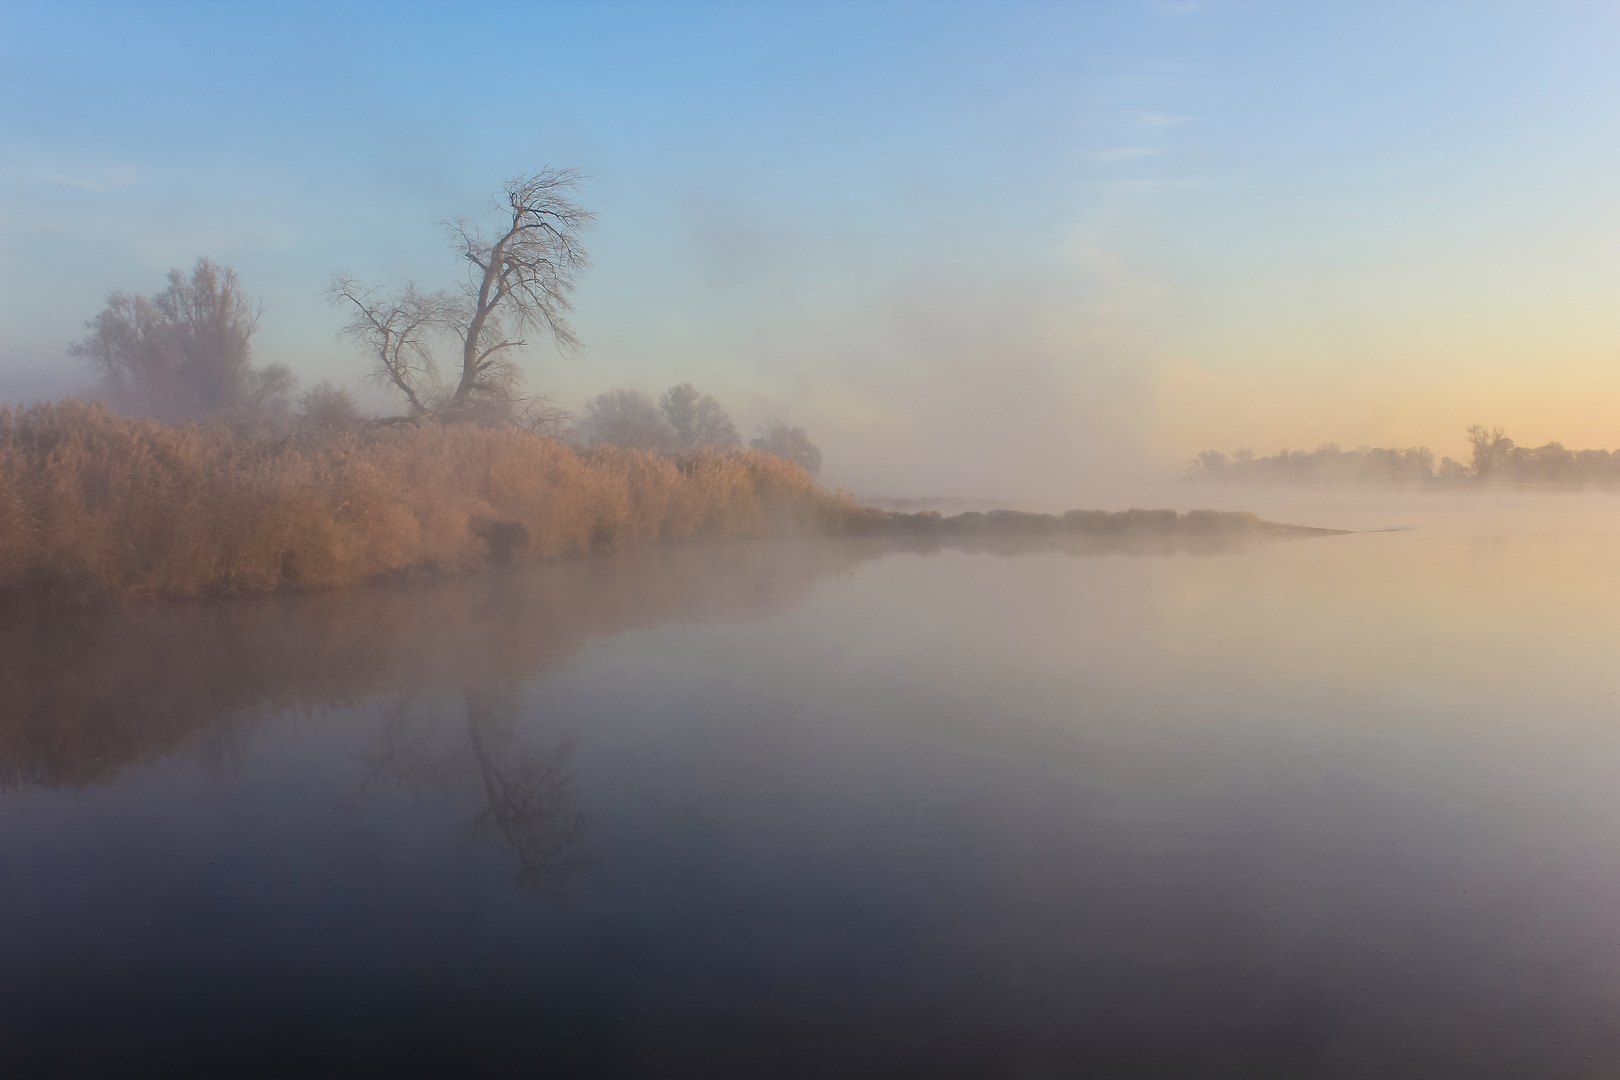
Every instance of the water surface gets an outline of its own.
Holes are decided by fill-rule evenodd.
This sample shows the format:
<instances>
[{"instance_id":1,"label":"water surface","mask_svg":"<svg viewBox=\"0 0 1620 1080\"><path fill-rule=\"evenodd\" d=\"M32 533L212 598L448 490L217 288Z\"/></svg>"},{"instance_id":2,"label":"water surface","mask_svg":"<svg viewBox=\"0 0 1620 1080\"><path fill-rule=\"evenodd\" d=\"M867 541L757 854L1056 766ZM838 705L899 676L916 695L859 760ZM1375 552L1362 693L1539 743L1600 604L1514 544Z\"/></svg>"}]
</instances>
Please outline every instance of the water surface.
<instances>
[{"instance_id":1,"label":"water surface","mask_svg":"<svg viewBox=\"0 0 1620 1080\"><path fill-rule=\"evenodd\" d=\"M861 540L680 548L405 588L4 622L0 639L0 1075L329 1076L1611 1077L1620 1064L1620 515L1567 507L1448 511L1321 524L1418 525L1414 530L1229 547L915 549Z\"/></svg>"}]
</instances>

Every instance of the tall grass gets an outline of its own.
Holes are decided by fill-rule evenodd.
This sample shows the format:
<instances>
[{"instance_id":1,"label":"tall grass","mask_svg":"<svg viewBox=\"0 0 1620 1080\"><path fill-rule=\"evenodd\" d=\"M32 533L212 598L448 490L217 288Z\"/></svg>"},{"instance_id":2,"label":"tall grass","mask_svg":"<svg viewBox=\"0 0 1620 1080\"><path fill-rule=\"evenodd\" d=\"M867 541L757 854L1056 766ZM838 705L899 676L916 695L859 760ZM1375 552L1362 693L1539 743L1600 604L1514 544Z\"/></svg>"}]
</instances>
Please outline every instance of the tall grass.
<instances>
[{"instance_id":1,"label":"tall grass","mask_svg":"<svg viewBox=\"0 0 1620 1080\"><path fill-rule=\"evenodd\" d=\"M410 572L450 572L494 561L542 559L694 537L755 537L795 531L843 531L870 514L847 496L826 493L802 469L780 458L754 451L697 453L676 459L609 447L584 452L527 431L432 424L343 434L317 444L265 445L219 430L121 417L98 405L67 401L24 409L0 408L0 594L130 598L262 593L289 587L330 587Z\"/></svg>"}]
</instances>

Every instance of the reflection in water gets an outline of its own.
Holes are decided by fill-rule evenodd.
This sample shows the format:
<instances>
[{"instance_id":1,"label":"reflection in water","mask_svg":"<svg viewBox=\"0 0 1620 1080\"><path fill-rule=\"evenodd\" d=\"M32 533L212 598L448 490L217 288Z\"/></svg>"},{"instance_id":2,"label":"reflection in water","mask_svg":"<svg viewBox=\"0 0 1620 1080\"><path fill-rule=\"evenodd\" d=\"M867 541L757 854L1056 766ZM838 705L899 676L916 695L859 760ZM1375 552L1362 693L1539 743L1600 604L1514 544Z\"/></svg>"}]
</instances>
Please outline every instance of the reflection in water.
<instances>
[{"instance_id":1,"label":"reflection in water","mask_svg":"<svg viewBox=\"0 0 1620 1080\"><path fill-rule=\"evenodd\" d=\"M0 665L0 1076L526 1076L543 1067L563 1076L1248 1076L1598 1079L1620 1072L1620 657L1618 527L1584 534L1505 520L1167 557L1071 557L1071 547L907 548L858 542L678 550L336 597L151 609L4 629L20 666Z\"/></svg>"},{"instance_id":2,"label":"reflection in water","mask_svg":"<svg viewBox=\"0 0 1620 1080\"><path fill-rule=\"evenodd\" d=\"M533 723L519 731L520 705L515 687L468 689L444 700L408 693L387 709L367 783L388 777L428 791L447 792L466 783L470 765L483 799L473 824L495 835L517 854L521 880L539 894L556 896L587 862L579 847L588 822L577 806L577 778L573 763L575 740L565 733L538 744Z\"/></svg>"},{"instance_id":3,"label":"reflection in water","mask_svg":"<svg viewBox=\"0 0 1620 1080\"><path fill-rule=\"evenodd\" d=\"M78 786L111 780L126 766L152 764L210 727L298 709L350 704L384 694L475 685L511 685L571 661L586 641L674 619L692 621L755 617L797 602L820 579L895 552L979 551L1007 555L1059 550L1078 556L1210 554L1268 541L1241 537L1035 537L905 541L880 539L671 547L402 587L91 612L29 613L0 621L0 786Z\"/></svg>"},{"instance_id":4,"label":"reflection in water","mask_svg":"<svg viewBox=\"0 0 1620 1080\"><path fill-rule=\"evenodd\" d=\"M492 827L519 854L524 882L545 890L560 887L581 865L574 847L586 823L574 804L576 776L570 765L572 742L564 740L548 752L528 753L512 750L513 732L500 721L510 720L514 709L505 697L470 691L465 694L469 744L478 765L489 806L477 820Z\"/></svg>"},{"instance_id":5,"label":"reflection in water","mask_svg":"<svg viewBox=\"0 0 1620 1080\"><path fill-rule=\"evenodd\" d=\"M818 580L885 552L881 544L805 543L668 548L413 586L265 599L134 608L107 613L54 613L0 622L0 753L0 786L76 786L110 780L127 766L154 762L210 727L292 710L349 704L379 695L480 685L510 685L571 661L586 641L673 619L688 621L753 617L794 602Z\"/></svg>"}]
</instances>

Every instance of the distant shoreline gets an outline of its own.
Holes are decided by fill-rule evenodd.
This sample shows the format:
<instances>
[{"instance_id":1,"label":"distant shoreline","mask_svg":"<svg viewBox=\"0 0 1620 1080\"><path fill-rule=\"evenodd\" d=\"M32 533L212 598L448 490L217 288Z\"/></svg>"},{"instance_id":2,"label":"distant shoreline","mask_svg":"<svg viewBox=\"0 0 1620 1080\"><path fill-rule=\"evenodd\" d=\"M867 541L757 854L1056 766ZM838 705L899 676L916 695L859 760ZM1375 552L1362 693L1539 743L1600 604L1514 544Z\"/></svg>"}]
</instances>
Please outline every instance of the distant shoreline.
<instances>
[{"instance_id":1,"label":"distant shoreline","mask_svg":"<svg viewBox=\"0 0 1620 1080\"><path fill-rule=\"evenodd\" d=\"M1231 457L1215 450L1201 452L1184 478L1189 481L1227 486L1356 487L1442 491L1522 489L1539 490L1620 490L1620 452L1603 449L1572 450L1555 441L1536 447L1518 446L1502 429L1474 425L1466 430L1473 449L1470 461L1460 462L1446 457L1437 462L1428 447L1387 448L1364 446L1348 451L1328 442L1311 452L1282 450L1275 455L1255 457L1249 450L1236 451Z\"/></svg>"},{"instance_id":2,"label":"distant shoreline","mask_svg":"<svg viewBox=\"0 0 1620 1080\"><path fill-rule=\"evenodd\" d=\"M1193 510L1180 514L1171 509L1151 510L1133 509L1119 512L1074 510L1058 515L1008 510L963 513L947 517L932 511L907 514L894 511L871 521L872 530L894 534L949 537L988 536L1152 537L1324 536L1348 534L1349 530L1325 529L1266 521L1249 512L1233 511ZM851 520L849 531L860 532L867 519Z\"/></svg>"}]
</instances>

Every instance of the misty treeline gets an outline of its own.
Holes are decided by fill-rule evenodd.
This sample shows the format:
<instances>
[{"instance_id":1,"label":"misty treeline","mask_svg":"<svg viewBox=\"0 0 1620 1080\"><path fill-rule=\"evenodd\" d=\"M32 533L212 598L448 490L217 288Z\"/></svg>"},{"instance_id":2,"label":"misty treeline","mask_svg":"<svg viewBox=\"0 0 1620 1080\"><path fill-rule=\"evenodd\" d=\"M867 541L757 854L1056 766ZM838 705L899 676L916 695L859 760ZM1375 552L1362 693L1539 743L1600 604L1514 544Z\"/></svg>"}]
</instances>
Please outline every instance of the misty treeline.
<instances>
[{"instance_id":1,"label":"misty treeline","mask_svg":"<svg viewBox=\"0 0 1620 1080\"><path fill-rule=\"evenodd\" d=\"M581 238L596 218L574 200L582 178L572 169L547 169L508 182L496 204L499 224L493 231L465 218L447 224L455 256L466 272L456 288L427 292L413 282L391 292L339 272L328 288L327 299L349 314L341 335L360 348L369 363L364 376L392 390L403 408L400 416L364 417L351 392L325 381L298 396L296 381L284 365L253 366L252 343L262 312L233 271L202 257L189 274L171 270L166 290L152 297L115 292L72 352L98 369L105 399L117 411L172 422L193 421L227 428L246 438L305 441L359 428L432 423L521 428L570 441L663 453L737 449L742 444L734 425L714 397L682 383L656 401L635 390L611 390L590 401L578 430L546 394L528 392L517 356L535 335L568 352L580 345L567 317L579 276L590 264ZM818 472L821 455L802 430L774 420L763 426L749 445Z\"/></svg>"},{"instance_id":2,"label":"misty treeline","mask_svg":"<svg viewBox=\"0 0 1620 1080\"><path fill-rule=\"evenodd\" d=\"M577 435L586 446L608 445L662 453L700 449L732 450L740 446L740 438L733 422L714 398L686 383L669 389L657 400L633 388L606 391L587 402ZM750 443L752 449L767 452L794 462L812 475L819 474L822 458L819 448L810 441L804 429L778 420L767 423Z\"/></svg>"},{"instance_id":3,"label":"misty treeline","mask_svg":"<svg viewBox=\"0 0 1620 1080\"><path fill-rule=\"evenodd\" d=\"M1462 462L1444 456L1436 466L1435 455L1427 447L1395 448L1362 447L1348 452L1329 442L1310 452L1281 450L1276 455L1255 457L1251 450L1238 450L1231 456L1215 451L1202 452L1187 472L1190 479L1206 482L1311 485L1360 484L1395 486L1464 487L1486 483L1534 486L1620 485L1620 450L1569 450L1557 441L1533 448L1516 445L1501 428L1472 425L1466 431L1471 447L1470 461Z\"/></svg>"}]
</instances>

